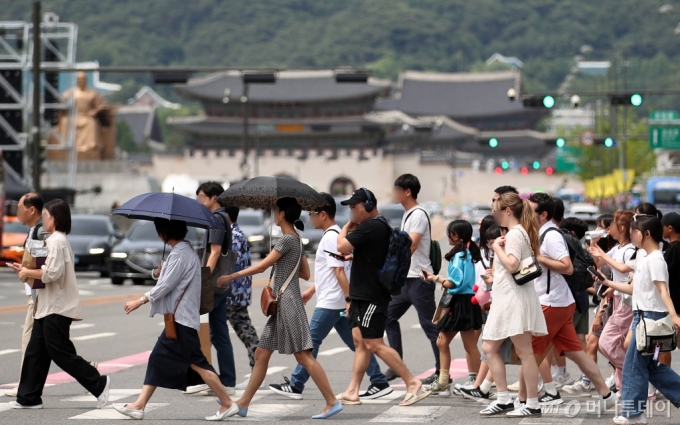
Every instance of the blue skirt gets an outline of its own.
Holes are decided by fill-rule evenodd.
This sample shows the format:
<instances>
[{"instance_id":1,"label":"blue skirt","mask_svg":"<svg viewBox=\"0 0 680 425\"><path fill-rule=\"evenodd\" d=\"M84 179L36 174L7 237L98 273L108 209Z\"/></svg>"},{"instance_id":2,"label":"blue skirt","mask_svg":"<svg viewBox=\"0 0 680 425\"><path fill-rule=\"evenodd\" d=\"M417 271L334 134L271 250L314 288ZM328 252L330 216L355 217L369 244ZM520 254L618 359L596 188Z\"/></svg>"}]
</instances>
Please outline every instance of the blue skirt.
<instances>
[{"instance_id":1,"label":"blue skirt","mask_svg":"<svg viewBox=\"0 0 680 425\"><path fill-rule=\"evenodd\" d=\"M150 355L145 378L144 385L148 385L185 391L188 386L204 384L202 378L189 366L194 365L206 370L215 372L214 368L210 365L201 350L200 341L196 330L175 322L178 339L172 340L167 338L164 329Z\"/></svg>"}]
</instances>

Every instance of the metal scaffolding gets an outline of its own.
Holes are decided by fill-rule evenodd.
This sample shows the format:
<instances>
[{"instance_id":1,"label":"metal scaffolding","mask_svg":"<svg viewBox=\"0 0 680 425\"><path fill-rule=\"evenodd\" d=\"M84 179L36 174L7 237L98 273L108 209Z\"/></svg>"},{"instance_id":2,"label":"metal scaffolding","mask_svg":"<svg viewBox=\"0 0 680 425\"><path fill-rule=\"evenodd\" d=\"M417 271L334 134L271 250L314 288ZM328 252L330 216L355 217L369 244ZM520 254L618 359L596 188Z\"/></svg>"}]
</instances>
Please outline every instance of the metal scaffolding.
<instances>
[{"instance_id":1,"label":"metal scaffolding","mask_svg":"<svg viewBox=\"0 0 680 425\"><path fill-rule=\"evenodd\" d=\"M0 144L2 151L24 151L22 180L27 185L33 187L32 169L33 163L30 148L30 138L36 130L41 134L41 145L47 150L59 150L67 152L66 173L58 173L54 166L48 160L43 165L45 171L50 174L61 174L64 187L74 188L76 183L77 151L75 147L76 111L73 95L65 99L59 91L59 85L45 77L46 71L42 69L40 93L40 129L32 128L34 86L32 77L33 35L33 24L19 21L0 22L0 87L10 94L11 102L0 103L0 110L12 110L21 111L22 119L22 128L18 131L0 114L0 131L5 131L12 140L11 144ZM71 71L76 65L77 24L69 23L59 23L57 15L46 13L40 26L41 58L41 66L48 69L47 73L57 73L57 81L66 79L66 86L76 87L76 73ZM44 117L63 114L67 117L66 133L65 137L53 128L53 123ZM21 89L17 90L3 75L4 71L16 71L22 71ZM45 103L45 98L55 99L52 103ZM49 145L48 140L57 141Z\"/></svg>"}]
</instances>

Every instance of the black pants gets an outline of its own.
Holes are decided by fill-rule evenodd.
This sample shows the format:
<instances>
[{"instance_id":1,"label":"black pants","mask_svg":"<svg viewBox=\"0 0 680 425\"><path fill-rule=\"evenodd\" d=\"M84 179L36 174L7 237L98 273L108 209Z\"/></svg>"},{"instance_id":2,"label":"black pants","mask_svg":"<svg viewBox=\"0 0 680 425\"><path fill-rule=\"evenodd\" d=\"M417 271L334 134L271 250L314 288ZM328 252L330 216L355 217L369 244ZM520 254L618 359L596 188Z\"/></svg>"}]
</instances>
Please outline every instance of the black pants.
<instances>
[{"instance_id":1,"label":"black pants","mask_svg":"<svg viewBox=\"0 0 680 425\"><path fill-rule=\"evenodd\" d=\"M97 398L102 393L106 385L106 377L102 376L93 366L78 355L69 335L72 319L54 314L34 321L34 325L29 343L24 357L18 391L17 402L23 405L30 406L42 404L41 396L49 371L51 360L64 371L73 377L85 388Z\"/></svg>"},{"instance_id":2,"label":"black pants","mask_svg":"<svg viewBox=\"0 0 680 425\"><path fill-rule=\"evenodd\" d=\"M440 369L440 361L439 350L436 344L439 333L438 327L431 322L434 315L436 308L434 296L435 283L425 282L418 278L408 278L400 294L392 297L388 310L388 315L386 325L386 329L389 345L398 352L403 359L402 339L399 321L412 305L414 306L418 315L420 324L428 339L430 340L436 363L436 374Z\"/></svg>"}]
</instances>

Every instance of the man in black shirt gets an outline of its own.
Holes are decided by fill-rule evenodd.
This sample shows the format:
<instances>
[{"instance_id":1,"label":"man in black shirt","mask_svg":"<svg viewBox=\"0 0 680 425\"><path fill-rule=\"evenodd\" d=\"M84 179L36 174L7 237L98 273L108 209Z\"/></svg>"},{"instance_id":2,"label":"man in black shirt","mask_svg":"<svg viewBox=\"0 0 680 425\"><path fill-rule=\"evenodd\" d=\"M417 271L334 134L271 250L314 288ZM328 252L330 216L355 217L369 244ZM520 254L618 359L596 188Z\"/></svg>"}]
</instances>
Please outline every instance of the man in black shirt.
<instances>
[{"instance_id":1,"label":"man in black shirt","mask_svg":"<svg viewBox=\"0 0 680 425\"><path fill-rule=\"evenodd\" d=\"M671 212L663 216L661 220L663 227L663 237L669 240L670 244L664 253L664 257L666 261L669 275L668 284L669 282L669 293L674 305L680 309L680 215L674 212Z\"/></svg>"},{"instance_id":2,"label":"man in black shirt","mask_svg":"<svg viewBox=\"0 0 680 425\"><path fill-rule=\"evenodd\" d=\"M341 203L350 206L351 219L343 228L338 238L338 251L343 254L353 252L352 256L345 254L346 259L353 258L350 282L348 304L349 321L355 343L355 357L352 380L348 388L338 399L344 404L359 404L359 386L368 366L371 352L379 357L404 380L407 386L407 395L401 405L412 405L430 395L430 391L420 393L422 382L415 378L405 365L397 352L386 344L383 339L391 295L383 289L379 282L379 271L383 265L387 256L391 229L385 220L378 214L376 198L371 191L361 188L353 193L351 198Z\"/></svg>"}]
</instances>

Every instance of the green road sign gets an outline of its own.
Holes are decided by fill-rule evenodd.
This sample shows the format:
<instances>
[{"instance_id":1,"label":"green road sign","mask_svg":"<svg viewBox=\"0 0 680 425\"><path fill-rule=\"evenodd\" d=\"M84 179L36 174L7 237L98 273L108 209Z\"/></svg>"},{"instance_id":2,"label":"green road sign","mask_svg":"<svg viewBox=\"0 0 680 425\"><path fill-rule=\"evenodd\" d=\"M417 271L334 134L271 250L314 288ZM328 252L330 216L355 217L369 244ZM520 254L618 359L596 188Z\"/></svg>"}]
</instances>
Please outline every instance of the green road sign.
<instances>
[{"instance_id":1,"label":"green road sign","mask_svg":"<svg viewBox=\"0 0 680 425\"><path fill-rule=\"evenodd\" d=\"M563 173L576 173L580 171L580 169L578 166L578 159L581 154L581 149L578 147L566 146L562 148L557 150L556 155L556 167L558 172Z\"/></svg>"},{"instance_id":2,"label":"green road sign","mask_svg":"<svg viewBox=\"0 0 680 425\"><path fill-rule=\"evenodd\" d=\"M655 149L669 149L680 150L680 127L676 126L667 126L665 127L650 127L649 140L650 148Z\"/></svg>"},{"instance_id":3,"label":"green road sign","mask_svg":"<svg viewBox=\"0 0 680 425\"><path fill-rule=\"evenodd\" d=\"M657 111L650 111L650 121L669 121L678 119L678 111L672 110L661 110Z\"/></svg>"}]
</instances>

